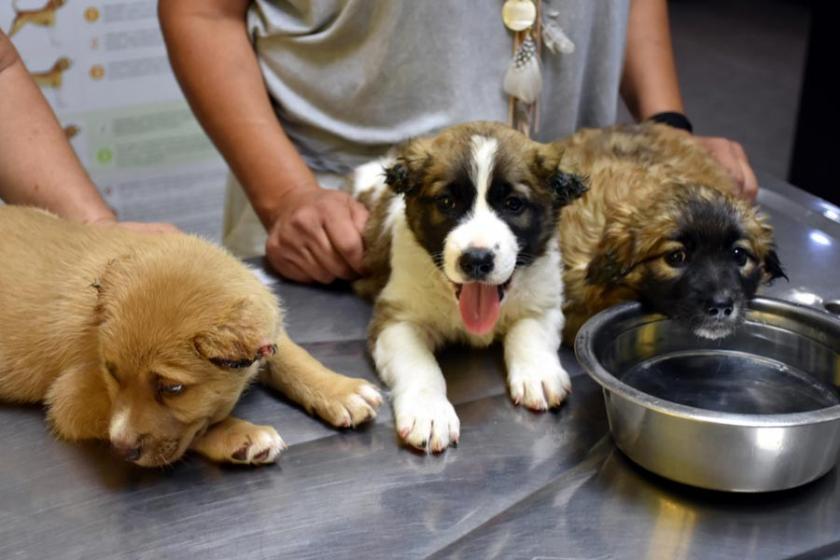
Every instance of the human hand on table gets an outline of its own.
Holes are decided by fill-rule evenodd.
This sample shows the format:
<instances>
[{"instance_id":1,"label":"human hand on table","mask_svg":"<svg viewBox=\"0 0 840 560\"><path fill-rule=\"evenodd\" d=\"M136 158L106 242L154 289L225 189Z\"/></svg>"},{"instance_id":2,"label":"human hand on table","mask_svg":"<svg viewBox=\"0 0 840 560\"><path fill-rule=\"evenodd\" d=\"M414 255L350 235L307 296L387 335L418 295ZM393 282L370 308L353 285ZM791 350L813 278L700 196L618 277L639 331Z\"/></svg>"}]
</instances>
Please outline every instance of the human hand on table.
<instances>
[{"instance_id":1,"label":"human hand on table","mask_svg":"<svg viewBox=\"0 0 840 560\"><path fill-rule=\"evenodd\" d=\"M300 282L330 283L337 279L351 280L363 274L363 261L364 248L362 235L368 216L366 208L346 193L319 188L286 194L269 230L266 245L266 256L272 267L284 277Z\"/></svg>"},{"instance_id":2,"label":"human hand on table","mask_svg":"<svg viewBox=\"0 0 840 560\"><path fill-rule=\"evenodd\" d=\"M725 138L697 136L696 140L723 166L736 182L736 195L753 202L757 196L758 188L757 180L742 146L738 143Z\"/></svg>"}]
</instances>

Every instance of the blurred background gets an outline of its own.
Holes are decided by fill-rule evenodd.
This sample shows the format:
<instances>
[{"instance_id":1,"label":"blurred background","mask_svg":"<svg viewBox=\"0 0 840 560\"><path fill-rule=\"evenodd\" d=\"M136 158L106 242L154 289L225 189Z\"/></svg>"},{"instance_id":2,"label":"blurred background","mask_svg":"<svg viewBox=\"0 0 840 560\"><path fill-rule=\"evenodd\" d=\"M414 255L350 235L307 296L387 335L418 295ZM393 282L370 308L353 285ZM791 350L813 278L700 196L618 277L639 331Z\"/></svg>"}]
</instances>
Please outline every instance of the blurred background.
<instances>
[{"instance_id":1,"label":"blurred background","mask_svg":"<svg viewBox=\"0 0 840 560\"><path fill-rule=\"evenodd\" d=\"M68 1L56 0L55 26L15 25L16 9L39 8L49 0L11 0L0 3L0 25L11 37L60 118L66 134L106 198L123 219L165 221L217 241L219 237L227 168L194 120L172 76L158 26L155 0ZM724 136L741 142L757 171L790 181L837 203L837 194L827 175L829 143L824 140L832 118L837 126L837 108L830 94L828 65L838 48L826 44L833 3L798 0L670 0L673 42L687 112L699 134ZM799 112L807 64L812 65L806 94L810 111ZM812 28L824 29L822 43L809 51L809 32ZM630 120L625 110L621 120Z\"/></svg>"}]
</instances>

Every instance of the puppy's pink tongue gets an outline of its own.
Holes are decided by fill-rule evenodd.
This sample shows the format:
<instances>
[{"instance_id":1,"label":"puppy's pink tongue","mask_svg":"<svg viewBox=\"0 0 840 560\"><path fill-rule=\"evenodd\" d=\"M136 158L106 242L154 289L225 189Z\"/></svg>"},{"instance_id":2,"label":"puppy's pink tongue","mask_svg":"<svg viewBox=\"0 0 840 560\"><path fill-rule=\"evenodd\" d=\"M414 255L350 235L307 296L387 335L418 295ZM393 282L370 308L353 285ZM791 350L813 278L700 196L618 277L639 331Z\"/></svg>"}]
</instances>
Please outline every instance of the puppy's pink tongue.
<instances>
[{"instance_id":1,"label":"puppy's pink tongue","mask_svg":"<svg viewBox=\"0 0 840 560\"><path fill-rule=\"evenodd\" d=\"M479 335L484 334L492 330L498 320L500 307L500 300L497 286L475 282L463 284L459 298L459 306L462 319L467 330L471 333Z\"/></svg>"}]
</instances>

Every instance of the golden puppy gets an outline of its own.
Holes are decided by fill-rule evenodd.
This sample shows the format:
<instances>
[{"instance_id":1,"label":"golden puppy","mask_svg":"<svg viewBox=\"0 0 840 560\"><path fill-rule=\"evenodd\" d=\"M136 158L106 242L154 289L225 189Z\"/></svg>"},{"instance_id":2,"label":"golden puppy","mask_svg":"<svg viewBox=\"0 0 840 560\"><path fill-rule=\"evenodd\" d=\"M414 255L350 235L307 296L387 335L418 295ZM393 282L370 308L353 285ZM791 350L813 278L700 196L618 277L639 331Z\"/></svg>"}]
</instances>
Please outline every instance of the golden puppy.
<instances>
[{"instance_id":1,"label":"golden puppy","mask_svg":"<svg viewBox=\"0 0 840 560\"><path fill-rule=\"evenodd\" d=\"M156 235L70 223L38 210L7 206L0 208L0 400L22 403L46 402L48 418L57 436L70 440L109 439L118 456L142 466L164 465L177 459L190 448L215 461L258 464L272 462L285 446L273 427L256 425L228 416L242 392L264 364L261 379L335 426L350 426L373 418L381 399L376 389L363 380L344 377L328 370L286 337L277 300L242 263L222 250L198 238L180 234Z\"/></svg>"},{"instance_id":2,"label":"golden puppy","mask_svg":"<svg viewBox=\"0 0 840 560\"><path fill-rule=\"evenodd\" d=\"M588 177L590 191L563 210L559 225L566 295L564 341L569 345L583 322L599 311L624 300L641 300L652 309L674 319L700 336L713 339L729 335L744 316L744 305L762 283L784 275L774 248L772 229L758 209L735 197L732 180L718 164L685 133L656 123L599 130L585 130L552 145L560 153L559 168Z\"/></svg>"}]
</instances>

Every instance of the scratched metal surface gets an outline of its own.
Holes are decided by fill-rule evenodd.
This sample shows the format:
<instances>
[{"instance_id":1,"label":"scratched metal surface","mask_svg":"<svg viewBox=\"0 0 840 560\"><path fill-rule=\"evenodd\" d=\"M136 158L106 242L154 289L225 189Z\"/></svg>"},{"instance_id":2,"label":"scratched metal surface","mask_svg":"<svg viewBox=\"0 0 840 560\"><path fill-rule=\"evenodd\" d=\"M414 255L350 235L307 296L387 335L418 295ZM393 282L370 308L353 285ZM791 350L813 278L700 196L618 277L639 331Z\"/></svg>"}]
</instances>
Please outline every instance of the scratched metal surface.
<instances>
[{"instance_id":1,"label":"scratched metal surface","mask_svg":"<svg viewBox=\"0 0 840 560\"><path fill-rule=\"evenodd\" d=\"M242 400L236 413L251 420L275 425L291 446L277 466L256 469L221 467L192 456L168 470L144 470L114 461L103 444L73 445L55 441L46 430L41 409L0 405L0 559L181 558L576 558L821 558L840 553L840 478L836 471L803 488L771 495L743 496L700 491L664 481L632 465L610 442L599 389L579 369L570 351L562 350L563 363L573 374L573 397L559 412L537 415L513 407L506 397L499 349L476 351L455 348L441 354L450 394L462 421L461 446L436 457L421 456L398 446L387 405L374 424L355 432L331 430L274 394L255 387ZM840 299L840 223L834 222L836 209L765 176L761 200L777 227L781 256L792 280L767 290L773 295L802 299L805 292ZM270 281L287 304L289 332L329 366L352 375L375 379L363 342L369 307L347 292L290 285Z\"/></svg>"}]
</instances>

